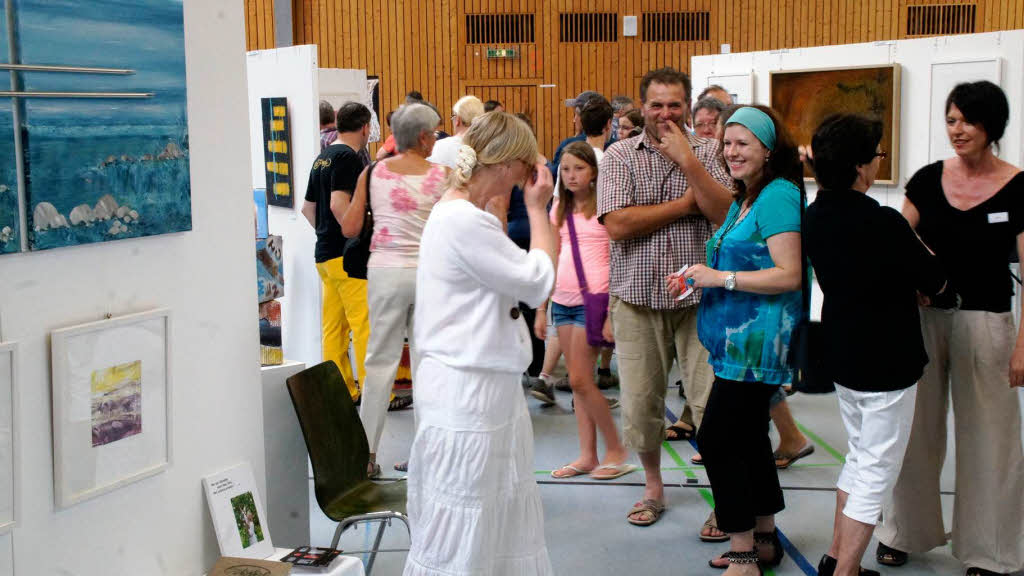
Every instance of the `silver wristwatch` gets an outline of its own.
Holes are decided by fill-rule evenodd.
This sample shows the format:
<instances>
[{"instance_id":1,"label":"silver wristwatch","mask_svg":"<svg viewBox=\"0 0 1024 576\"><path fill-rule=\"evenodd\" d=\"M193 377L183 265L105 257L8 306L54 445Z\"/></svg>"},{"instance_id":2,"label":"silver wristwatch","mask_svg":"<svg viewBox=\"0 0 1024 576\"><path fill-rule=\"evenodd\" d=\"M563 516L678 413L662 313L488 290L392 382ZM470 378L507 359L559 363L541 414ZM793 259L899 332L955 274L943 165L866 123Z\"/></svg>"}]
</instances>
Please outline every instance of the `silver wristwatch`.
<instances>
[{"instance_id":1,"label":"silver wristwatch","mask_svg":"<svg viewBox=\"0 0 1024 576\"><path fill-rule=\"evenodd\" d=\"M727 276L725 280L724 287L727 290L731 291L735 290L736 286L736 282L737 272L730 272Z\"/></svg>"}]
</instances>

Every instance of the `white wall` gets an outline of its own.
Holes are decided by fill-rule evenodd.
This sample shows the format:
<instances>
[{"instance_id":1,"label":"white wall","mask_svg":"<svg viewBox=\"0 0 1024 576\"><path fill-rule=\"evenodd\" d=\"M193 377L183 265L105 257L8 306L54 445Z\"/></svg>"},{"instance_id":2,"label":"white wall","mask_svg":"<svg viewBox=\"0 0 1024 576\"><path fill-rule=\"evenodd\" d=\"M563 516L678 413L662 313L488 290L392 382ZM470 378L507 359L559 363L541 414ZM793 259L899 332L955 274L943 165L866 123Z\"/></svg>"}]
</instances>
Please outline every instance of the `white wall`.
<instances>
[{"instance_id":1,"label":"white wall","mask_svg":"<svg viewBox=\"0 0 1024 576\"><path fill-rule=\"evenodd\" d=\"M292 183L295 195L293 209L269 206L269 228L271 234L283 236L285 296L280 299L282 309L282 342L285 358L312 366L321 362L321 285L314 262L315 232L302 215L301 209L312 164L319 153L319 99L328 99L336 108L350 100L362 101L366 91L366 70L318 69L316 45L304 45L277 49L249 52L247 56L252 187L265 188L261 97L287 97L291 131Z\"/></svg>"},{"instance_id":2,"label":"white wall","mask_svg":"<svg viewBox=\"0 0 1024 576\"><path fill-rule=\"evenodd\" d=\"M251 461L262 492L265 466L262 433L252 214L248 147L238 145L238 134L248 134L243 3L235 1L184 0L191 161L193 228L191 232L5 256L0 261L0 326L3 338L20 341L22 450L20 522L13 532L15 569L19 575L194 575L206 572L219 555L201 485L201 477L245 460ZM173 310L173 464L165 472L64 510L54 511L48 333L53 329L165 305ZM5 538L0 540L0 566L7 555Z\"/></svg>"},{"instance_id":3,"label":"white wall","mask_svg":"<svg viewBox=\"0 0 1024 576\"><path fill-rule=\"evenodd\" d=\"M282 307L282 344L285 357L311 366L321 362L320 323L320 281L316 271L314 258L315 232L300 212L312 164L319 152L317 46L303 45L277 49L249 52L246 57L248 74L248 106L252 160L251 167L251 181L254 188L265 188L265 168L262 146L263 140L260 99L266 97L287 97L291 134L291 162L294 208L269 206L269 233L283 236L285 296L279 299Z\"/></svg>"},{"instance_id":4,"label":"white wall","mask_svg":"<svg viewBox=\"0 0 1024 576\"><path fill-rule=\"evenodd\" d=\"M1001 157L1019 166L1023 165L1022 134L1024 106L1024 70L1019 63L1024 53L1024 29L1015 31L833 46L700 56L691 59L691 75L694 92L698 92L709 84L708 77L736 74L753 74L754 103L769 104L770 94L769 74L773 71L901 64L901 103L899 181L893 185L875 184L868 193L882 204L901 209L905 184L916 170L929 163L929 141L933 130L944 130L943 116L931 113L931 63L1000 57L1002 61L1001 85L1011 105L1010 121L1001 143ZM812 315L820 316L821 294L815 282ZM808 201L812 201L818 188L813 181L807 181Z\"/></svg>"},{"instance_id":5,"label":"white wall","mask_svg":"<svg viewBox=\"0 0 1024 576\"><path fill-rule=\"evenodd\" d=\"M945 130L942 114L933 117L931 110L931 63L995 57L1002 57L1002 86L1011 105L1010 121L1001 144L1001 157L1017 165L1022 165L1022 113L1024 109L1024 70L1019 63L1024 51L1024 29L1015 31L846 45L702 56L691 58L692 81L695 93L707 86L709 76L753 73L755 103L768 104L770 96L769 72L774 71L880 65L899 63L902 71L899 180L898 185L876 185L870 190L871 195L884 204L899 208L903 199L903 187L915 171L929 162L929 136L933 130ZM813 182L808 182L808 192L812 199L817 187Z\"/></svg>"}]
</instances>

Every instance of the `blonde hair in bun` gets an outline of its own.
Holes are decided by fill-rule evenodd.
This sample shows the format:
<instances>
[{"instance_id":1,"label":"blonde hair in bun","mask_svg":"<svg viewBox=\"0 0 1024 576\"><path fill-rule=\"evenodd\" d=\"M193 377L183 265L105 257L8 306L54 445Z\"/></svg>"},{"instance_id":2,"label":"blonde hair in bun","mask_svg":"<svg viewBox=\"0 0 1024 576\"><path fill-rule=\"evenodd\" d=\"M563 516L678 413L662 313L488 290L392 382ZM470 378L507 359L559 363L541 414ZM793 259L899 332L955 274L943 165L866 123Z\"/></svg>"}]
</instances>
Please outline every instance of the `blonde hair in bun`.
<instances>
[{"instance_id":1,"label":"blonde hair in bun","mask_svg":"<svg viewBox=\"0 0 1024 576\"><path fill-rule=\"evenodd\" d=\"M529 126L523 121L508 113L495 111L478 116L465 134L457 155L456 168L449 174L448 186L457 189L464 189L474 174L482 167L520 160L532 166L537 162L538 152L537 142Z\"/></svg>"}]
</instances>

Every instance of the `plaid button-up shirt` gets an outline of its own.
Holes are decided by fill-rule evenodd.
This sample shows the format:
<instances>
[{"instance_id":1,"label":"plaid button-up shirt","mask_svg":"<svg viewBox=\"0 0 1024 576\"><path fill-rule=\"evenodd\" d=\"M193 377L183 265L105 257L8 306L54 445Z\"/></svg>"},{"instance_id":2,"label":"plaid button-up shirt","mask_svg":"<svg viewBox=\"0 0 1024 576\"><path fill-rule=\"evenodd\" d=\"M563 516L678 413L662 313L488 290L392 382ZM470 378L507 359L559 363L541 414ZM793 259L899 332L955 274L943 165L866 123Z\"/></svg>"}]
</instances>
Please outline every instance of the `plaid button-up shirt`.
<instances>
[{"instance_id":1,"label":"plaid button-up shirt","mask_svg":"<svg viewBox=\"0 0 1024 576\"><path fill-rule=\"evenodd\" d=\"M705 263L705 246L712 234L712 223L700 214L680 218L648 235L611 243L610 293L625 302L658 310L683 308L699 304L701 290L696 290L684 300L678 301L671 297L665 286L665 277L686 265ZM641 135L615 143L606 152L599 166L597 215L602 218L608 213L629 207L655 205L682 197L688 186L688 179L676 163L662 155L644 130ZM717 140L700 138L688 134L689 142L697 158L715 179L731 190L736 187L726 168Z\"/></svg>"}]
</instances>

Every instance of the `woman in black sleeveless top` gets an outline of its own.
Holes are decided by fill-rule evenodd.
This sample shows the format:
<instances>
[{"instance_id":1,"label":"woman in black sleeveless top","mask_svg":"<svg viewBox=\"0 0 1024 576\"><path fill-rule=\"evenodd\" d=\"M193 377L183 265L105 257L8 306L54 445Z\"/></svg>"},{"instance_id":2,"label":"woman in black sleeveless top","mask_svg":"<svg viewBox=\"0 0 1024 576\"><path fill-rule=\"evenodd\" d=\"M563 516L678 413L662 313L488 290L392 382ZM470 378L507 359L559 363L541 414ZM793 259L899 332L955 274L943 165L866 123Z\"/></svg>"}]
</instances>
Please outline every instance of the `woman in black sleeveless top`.
<instances>
[{"instance_id":1,"label":"woman in black sleeveless top","mask_svg":"<svg viewBox=\"0 0 1024 576\"><path fill-rule=\"evenodd\" d=\"M947 99L945 117L947 133L957 156L921 168L907 184L903 214L942 263L949 281L948 298L922 299L921 322L929 363L919 384L911 437L892 503L883 510L883 523L876 532L879 542L877 561L889 565L902 565L910 552L924 552L945 544L939 480L946 449L946 425L950 391L955 415L956 479L952 533L952 554L968 566L967 576L1011 573L1024 568L1024 454L1022 447L1020 397L1017 389L1024 383L1024 338L1016 327L1010 311L1013 286L1008 263L1013 251L1024 252L1024 172L996 156L994 148L1005 131L1010 107L1000 87L985 81L957 85Z\"/></svg>"}]
</instances>

